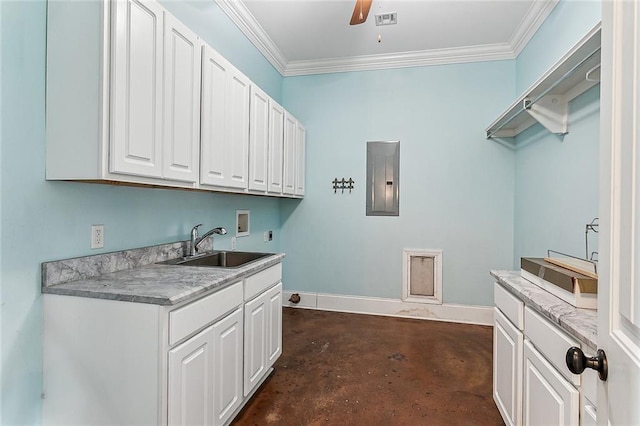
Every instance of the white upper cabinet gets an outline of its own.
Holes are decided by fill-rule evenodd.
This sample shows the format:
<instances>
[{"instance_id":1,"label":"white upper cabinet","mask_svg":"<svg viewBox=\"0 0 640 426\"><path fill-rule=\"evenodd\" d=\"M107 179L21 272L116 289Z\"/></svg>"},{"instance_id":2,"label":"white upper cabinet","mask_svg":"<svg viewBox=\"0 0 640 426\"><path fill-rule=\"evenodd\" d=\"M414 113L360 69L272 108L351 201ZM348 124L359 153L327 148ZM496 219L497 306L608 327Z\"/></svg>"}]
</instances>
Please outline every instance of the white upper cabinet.
<instances>
[{"instance_id":1,"label":"white upper cabinet","mask_svg":"<svg viewBox=\"0 0 640 426\"><path fill-rule=\"evenodd\" d=\"M201 132L201 163L200 184L227 188L248 189L248 153L249 129L250 81L223 57L209 46L205 44L203 50Z\"/></svg>"},{"instance_id":2,"label":"white upper cabinet","mask_svg":"<svg viewBox=\"0 0 640 426\"><path fill-rule=\"evenodd\" d=\"M165 12L164 51L164 118L163 177L190 182L198 182L200 129L201 43L197 36L181 23L169 14Z\"/></svg>"},{"instance_id":3,"label":"white upper cabinet","mask_svg":"<svg viewBox=\"0 0 640 426\"><path fill-rule=\"evenodd\" d=\"M306 131L300 122L297 122L296 131L295 154L295 195L300 197L304 196L305 190L305 159L306 137Z\"/></svg>"},{"instance_id":4,"label":"white upper cabinet","mask_svg":"<svg viewBox=\"0 0 640 426\"><path fill-rule=\"evenodd\" d=\"M111 2L53 2L47 6L47 148L46 179L114 181L193 188L197 186L199 146L200 49L198 37L154 1L123 0Z\"/></svg>"},{"instance_id":5,"label":"white upper cabinet","mask_svg":"<svg viewBox=\"0 0 640 426\"><path fill-rule=\"evenodd\" d=\"M269 109L269 130L268 153L268 192L278 194L283 193L283 176L284 122L285 110L278 104L271 99Z\"/></svg>"},{"instance_id":6,"label":"white upper cabinet","mask_svg":"<svg viewBox=\"0 0 640 426\"><path fill-rule=\"evenodd\" d=\"M269 118L270 108L270 99L268 95L261 90L255 85L251 85L250 116L250 132L249 155L249 190L265 192L267 189L268 167L269 129L270 122Z\"/></svg>"},{"instance_id":7,"label":"white upper cabinet","mask_svg":"<svg viewBox=\"0 0 640 426\"><path fill-rule=\"evenodd\" d=\"M50 2L47 7L46 122L46 178L50 180L76 180L114 182L293 197L300 197L304 191L304 171L295 165L304 163L304 147L299 147L300 134L299 123L292 116L285 137L284 110L236 68L154 0L104 0L92 2Z\"/></svg>"},{"instance_id":8,"label":"white upper cabinet","mask_svg":"<svg viewBox=\"0 0 640 426\"><path fill-rule=\"evenodd\" d=\"M162 178L162 119L163 9L155 2L142 2L134 0L113 2L113 27L111 69L111 117L110 172Z\"/></svg>"},{"instance_id":9,"label":"white upper cabinet","mask_svg":"<svg viewBox=\"0 0 640 426\"><path fill-rule=\"evenodd\" d=\"M296 158L295 154L297 127L297 120L292 115L285 111L284 128L284 132L283 179L283 194L291 195L295 195L295 188L296 184L295 180L296 176L295 163Z\"/></svg>"},{"instance_id":10,"label":"white upper cabinet","mask_svg":"<svg viewBox=\"0 0 640 426\"><path fill-rule=\"evenodd\" d=\"M284 163L283 168L284 172L283 183L284 181L283 193L289 195L303 197L305 190L305 153L306 133L305 129L299 121L293 116L285 111L284 140Z\"/></svg>"}]
</instances>

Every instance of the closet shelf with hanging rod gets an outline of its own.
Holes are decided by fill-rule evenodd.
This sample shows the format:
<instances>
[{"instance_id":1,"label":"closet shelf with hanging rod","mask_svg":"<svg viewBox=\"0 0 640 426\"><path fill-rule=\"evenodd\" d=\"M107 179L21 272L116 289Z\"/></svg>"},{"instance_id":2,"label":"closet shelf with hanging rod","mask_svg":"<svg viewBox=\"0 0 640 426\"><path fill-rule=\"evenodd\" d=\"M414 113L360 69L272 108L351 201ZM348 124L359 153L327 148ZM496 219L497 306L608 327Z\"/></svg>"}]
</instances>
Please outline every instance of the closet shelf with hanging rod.
<instances>
[{"instance_id":1,"label":"closet shelf with hanging rod","mask_svg":"<svg viewBox=\"0 0 640 426\"><path fill-rule=\"evenodd\" d=\"M599 83L600 77L600 51L601 39L600 24L598 24L559 61L551 68L532 86L526 91L485 130L487 139L513 138L537 122L547 129L551 133L562 135L568 133L568 106L570 101ZM515 146L515 140L508 140L509 145Z\"/></svg>"}]
</instances>

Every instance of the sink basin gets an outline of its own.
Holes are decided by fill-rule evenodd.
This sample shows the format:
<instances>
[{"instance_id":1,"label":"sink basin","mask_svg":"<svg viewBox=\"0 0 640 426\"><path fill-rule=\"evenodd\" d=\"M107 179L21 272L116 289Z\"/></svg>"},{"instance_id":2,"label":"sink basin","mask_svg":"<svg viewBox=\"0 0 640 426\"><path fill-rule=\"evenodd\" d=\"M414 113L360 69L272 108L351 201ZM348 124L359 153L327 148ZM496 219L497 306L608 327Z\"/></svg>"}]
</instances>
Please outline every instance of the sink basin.
<instances>
[{"instance_id":1,"label":"sink basin","mask_svg":"<svg viewBox=\"0 0 640 426\"><path fill-rule=\"evenodd\" d=\"M221 251L194 257L184 257L170 260L158 263L163 264L186 266L209 267L232 268L237 268L262 258L272 255L272 253L244 252L229 251Z\"/></svg>"}]
</instances>

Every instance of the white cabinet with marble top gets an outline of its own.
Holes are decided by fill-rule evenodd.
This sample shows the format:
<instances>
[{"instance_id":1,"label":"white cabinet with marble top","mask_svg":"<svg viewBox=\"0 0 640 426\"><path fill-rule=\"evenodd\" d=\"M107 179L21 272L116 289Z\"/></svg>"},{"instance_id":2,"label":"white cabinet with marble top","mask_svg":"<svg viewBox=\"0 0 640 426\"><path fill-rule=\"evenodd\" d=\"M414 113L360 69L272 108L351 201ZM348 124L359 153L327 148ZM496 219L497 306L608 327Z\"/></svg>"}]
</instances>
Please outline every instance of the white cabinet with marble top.
<instances>
[{"instance_id":1,"label":"white cabinet with marble top","mask_svg":"<svg viewBox=\"0 0 640 426\"><path fill-rule=\"evenodd\" d=\"M281 353L281 255L272 255L249 266L233 270L151 264L85 278L81 276L87 269L81 266L79 277L73 281L43 285L44 331L43 424L186 425L220 425L229 423L273 370L272 365ZM245 387L245 369L248 364L246 343L256 341L273 347L262 370L252 376L251 387ZM245 324L246 303L263 297L269 302L266 307L267 333L257 333ZM71 267L61 260L59 269L64 276ZM99 265L127 263L103 258Z\"/></svg>"}]
</instances>

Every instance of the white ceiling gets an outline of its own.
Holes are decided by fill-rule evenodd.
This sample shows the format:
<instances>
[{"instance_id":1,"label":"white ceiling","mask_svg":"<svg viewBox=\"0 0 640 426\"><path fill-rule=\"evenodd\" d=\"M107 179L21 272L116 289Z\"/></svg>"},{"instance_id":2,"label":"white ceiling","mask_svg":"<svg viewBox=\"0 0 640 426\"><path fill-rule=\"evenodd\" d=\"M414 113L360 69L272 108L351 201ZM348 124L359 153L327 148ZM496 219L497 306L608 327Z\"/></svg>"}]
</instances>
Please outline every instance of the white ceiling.
<instances>
[{"instance_id":1,"label":"white ceiling","mask_svg":"<svg viewBox=\"0 0 640 426\"><path fill-rule=\"evenodd\" d=\"M557 0L374 0L367 21L362 25L350 26L349 22L356 0L215 0L218 4L283 76L372 69L393 68L410 66L506 59L514 59L559 1ZM375 14L397 12L397 25L375 26Z\"/></svg>"}]
</instances>

